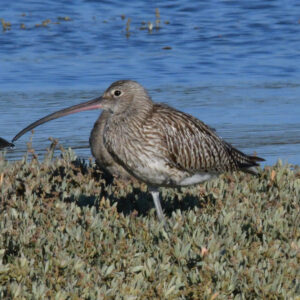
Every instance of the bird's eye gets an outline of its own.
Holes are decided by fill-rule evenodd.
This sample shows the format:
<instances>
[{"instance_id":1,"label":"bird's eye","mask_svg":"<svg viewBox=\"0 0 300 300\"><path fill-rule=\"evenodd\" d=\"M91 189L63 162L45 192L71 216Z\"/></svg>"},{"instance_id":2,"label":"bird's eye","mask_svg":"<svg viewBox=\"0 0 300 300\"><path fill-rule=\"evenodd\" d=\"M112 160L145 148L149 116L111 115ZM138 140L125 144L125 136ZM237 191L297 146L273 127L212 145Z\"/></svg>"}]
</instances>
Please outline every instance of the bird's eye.
<instances>
[{"instance_id":1,"label":"bird's eye","mask_svg":"<svg viewBox=\"0 0 300 300\"><path fill-rule=\"evenodd\" d=\"M116 90L115 92L114 90L114 95L116 96L120 96L121 95L121 91L120 90Z\"/></svg>"}]
</instances>

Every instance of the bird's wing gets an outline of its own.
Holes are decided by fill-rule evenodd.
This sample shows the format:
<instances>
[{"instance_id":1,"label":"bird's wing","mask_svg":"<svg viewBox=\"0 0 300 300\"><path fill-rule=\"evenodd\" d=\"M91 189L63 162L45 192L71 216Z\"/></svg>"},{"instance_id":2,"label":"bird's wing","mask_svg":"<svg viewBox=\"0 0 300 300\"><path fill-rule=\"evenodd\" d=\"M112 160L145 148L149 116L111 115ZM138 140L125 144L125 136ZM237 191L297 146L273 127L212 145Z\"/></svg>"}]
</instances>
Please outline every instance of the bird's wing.
<instances>
[{"instance_id":1,"label":"bird's wing","mask_svg":"<svg viewBox=\"0 0 300 300\"><path fill-rule=\"evenodd\" d=\"M176 110L164 105L157 105L156 110L161 118L157 118L158 125L163 134L168 156L168 163L173 166L192 173L199 171L205 171L220 172L237 170L241 168L240 164L244 163L245 167L257 165L250 157L237 150L229 144L224 141L209 127L201 121L192 116ZM153 119L156 119L154 114Z\"/></svg>"}]
</instances>

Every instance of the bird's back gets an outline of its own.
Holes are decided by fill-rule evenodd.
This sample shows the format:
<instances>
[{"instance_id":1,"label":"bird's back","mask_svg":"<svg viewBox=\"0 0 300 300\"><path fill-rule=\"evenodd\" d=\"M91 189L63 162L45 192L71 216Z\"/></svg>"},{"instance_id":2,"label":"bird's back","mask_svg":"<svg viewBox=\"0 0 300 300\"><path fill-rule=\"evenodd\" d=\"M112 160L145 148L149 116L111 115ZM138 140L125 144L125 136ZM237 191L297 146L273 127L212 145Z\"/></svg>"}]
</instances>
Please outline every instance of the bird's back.
<instances>
[{"instance_id":1,"label":"bird's back","mask_svg":"<svg viewBox=\"0 0 300 300\"><path fill-rule=\"evenodd\" d=\"M145 114L141 117L137 115L124 117L117 116L110 122L107 130L104 136L104 143L106 148L116 162L121 165L131 174L135 177L150 184L171 186L184 185L201 182L210 178L214 175L228 171L234 171L240 169L246 169L257 165L256 161L258 158L248 156L237 150L217 136L215 132L202 122L194 117L162 104L153 104L152 108Z\"/></svg>"},{"instance_id":2,"label":"bird's back","mask_svg":"<svg viewBox=\"0 0 300 300\"><path fill-rule=\"evenodd\" d=\"M262 159L254 156L249 156L238 150L218 136L214 130L198 119L190 115L163 104L155 104L153 116L151 121L158 126L164 134L165 143L167 148L169 162L180 168L189 172L202 171L207 171L219 173L223 172L241 170L247 171L247 169L258 165L256 161L262 161Z\"/></svg>"}]
</instances>

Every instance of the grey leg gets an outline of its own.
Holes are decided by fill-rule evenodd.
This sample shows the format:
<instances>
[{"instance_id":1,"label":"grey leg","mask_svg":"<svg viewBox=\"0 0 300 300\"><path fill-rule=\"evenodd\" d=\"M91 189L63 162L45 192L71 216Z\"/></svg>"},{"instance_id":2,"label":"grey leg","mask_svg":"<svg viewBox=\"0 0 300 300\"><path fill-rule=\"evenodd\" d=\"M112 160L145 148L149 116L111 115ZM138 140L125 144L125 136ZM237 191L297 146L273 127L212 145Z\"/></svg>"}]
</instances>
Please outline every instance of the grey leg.
<instances>
[{"instance_id":1,"label":"grey leg","mask_svg":"<svg viewBox=\"0 0 300 300\"><path fill-rule=\"evenodd\" d=\"M150 192L153 198L154 203L158 217L161 222L164 222L165 221L161 205L159 197L159 192L156 190L150 190Z\"/></svg>"}]
</instances>

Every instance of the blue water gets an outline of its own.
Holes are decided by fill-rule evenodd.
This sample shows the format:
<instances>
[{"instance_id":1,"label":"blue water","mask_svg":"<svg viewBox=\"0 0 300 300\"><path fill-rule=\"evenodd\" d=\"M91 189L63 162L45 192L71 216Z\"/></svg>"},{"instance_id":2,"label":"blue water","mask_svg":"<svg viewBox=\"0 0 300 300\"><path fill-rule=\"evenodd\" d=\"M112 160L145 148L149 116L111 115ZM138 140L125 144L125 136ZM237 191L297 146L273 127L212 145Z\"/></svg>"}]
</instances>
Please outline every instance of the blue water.
<instances>
[{"instance_id":1,"label":"blue water","mask_svg":"<svg viewBox=\"0 0 300 300\"><path fill-rule=\"evenodd\" d=\"M29 1L0 1L0 17L11 24L10 28L0 31L0 136L10 140L20 130L37 119L53 111L82 102L99 95L116 79L134 79L146 87L155 101L164 102L199 118L216 129L222 137L243 151L267 158L267 164L272 164L279 159L300 165L300 0L282 1L164 1L58 1ZM33 146L41 156L49 145L48 136L58 138L63 147L73 147L79 156L86 158L91 157L88 145L89 133L99 112L92 111L78 114L53 121L36 129L33 138ZM16 148L5 153L8 159L20 159L26 151L26 143L30 137L30 133L21 138L16 144ZM160 28L156 30L156 7L160 13ZM45 26L35 26L48 19L52 21ZM148 22L153 24L152 32L147 29ZM126 30L128 18L132 19L130 25Z\"/></svg>"}]
</instances>

